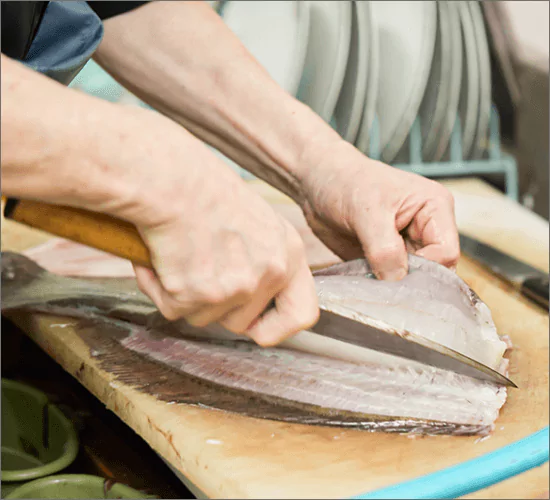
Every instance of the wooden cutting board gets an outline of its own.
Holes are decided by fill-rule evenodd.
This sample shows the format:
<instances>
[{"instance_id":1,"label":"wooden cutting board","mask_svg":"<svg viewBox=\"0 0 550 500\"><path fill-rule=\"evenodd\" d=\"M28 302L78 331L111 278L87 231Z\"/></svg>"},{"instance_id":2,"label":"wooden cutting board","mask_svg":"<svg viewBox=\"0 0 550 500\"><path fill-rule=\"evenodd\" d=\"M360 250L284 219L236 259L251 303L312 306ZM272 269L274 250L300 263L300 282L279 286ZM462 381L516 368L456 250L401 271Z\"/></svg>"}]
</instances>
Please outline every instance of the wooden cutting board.
<instances>
[{"instance_id":1,"label":"wooden cutting board","mask_svg":"<svg viewBox=\"0 0 550 500\"><path fill-rule=\"evenodd\" d=\"M491 308L499 332L510 336L516 348L511 355L512 377L521 389L511 390L492 437L480 442L475 437L459 438L432 437L413 439L401 436L297 425L252 419L204 409L166 404L115 381L112 376L99 368L83 343L71 328L71 320L26 314L12 319L49 354L139 434L159 453L210 498L344 498L418 477L484 454L521 439L548 425L548 314L531 304L472 261L462 258L458 272ZM461 230L508 252L548 272L548 226L547 222L508 199L481 181L468 179L446 183L455 195L457 219ZM548 489L548 464L473 494L467 498L541 498ZM2 229L2 250L22 250L45 240L47 236L3 220ZM286 198L259 182L251 185L275 205L291 203ZM287 206L285 210L293 217L295 212Z\"/></svg>"}]
</instances>

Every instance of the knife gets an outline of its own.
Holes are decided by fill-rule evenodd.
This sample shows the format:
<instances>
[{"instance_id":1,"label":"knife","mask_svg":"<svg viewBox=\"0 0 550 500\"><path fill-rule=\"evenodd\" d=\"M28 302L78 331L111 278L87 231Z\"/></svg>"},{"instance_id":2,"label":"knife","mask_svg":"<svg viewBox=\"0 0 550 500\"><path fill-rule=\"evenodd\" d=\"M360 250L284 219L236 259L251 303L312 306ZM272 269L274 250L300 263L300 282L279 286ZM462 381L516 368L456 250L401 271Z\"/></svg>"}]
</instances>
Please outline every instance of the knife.
<instances>
[{"instance_id":1,"label":"knife","mask_svg":"<svg viewBox=\"0 0 550 500\"><path fill-rule=\"evenodd\" d=\"M27 225L110 253L147 267L153 268L148 250L137 230L133 225L106 215L70 207L57 206L38 202L23 200L8 200L4 212L5 217ZM402 335L381 330L321 308L319 321L309 330L321 336L328 337L358 346L383 352L423 363L434 367L502 385L517 387L513 382L495 370L451 349L412 333ZM154 314L159 323L168 322L159 312ZM151 323L158 324L154 319Z\"/></svg>"},{"instance_id":2,"label":"knife","mask_svg":"<svg viewBox=\"0 0 550 500\"><path fill-rule=\"evenodd\" d=\"M493 247L468 236L460 234L460 241L461 249L464 254L468 255L478 261L497 275L513 286L526 297L544 309L548 310L549 302L549 275L531 266L508 255Z\"/></svg>"}]
</instances>

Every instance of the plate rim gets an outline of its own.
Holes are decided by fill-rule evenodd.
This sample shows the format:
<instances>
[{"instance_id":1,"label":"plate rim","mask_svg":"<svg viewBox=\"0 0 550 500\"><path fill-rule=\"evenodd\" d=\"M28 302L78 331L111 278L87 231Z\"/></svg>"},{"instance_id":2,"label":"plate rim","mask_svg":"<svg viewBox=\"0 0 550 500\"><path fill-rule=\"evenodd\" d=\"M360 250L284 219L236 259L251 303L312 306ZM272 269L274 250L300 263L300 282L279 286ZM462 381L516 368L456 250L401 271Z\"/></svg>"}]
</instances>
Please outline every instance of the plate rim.
<instances>
[{"instance_id":1,"label":"plate rim","mask_svg":"<svg viewBox=\"0 0 550 500\"><path fill-rule=\"evenodd\" d=\"M333 113L334 117L337 115L338 108L348 73L353 48L351 42L353 35L353 20L354 16L356 20L357 38L357 61L358 61L355 80L352 84L354 94L347 121L338 132L347 142L354 143L358 134L363 112L363 104L365 99L367 88L370 58L370 38L369 34L370 16L370 3L362 1L360 2L352 1L352 19L350 45L346 70L337 102Z\"/></svg>"},{"instance_id":2,"label":"plate rim","mask_svg":"<svg viewBox=\"0 0 550 500\"><path fill-rule=\"evenodd\" d=\"M292 69L292 76L288 78L288 87L280 86L292 95L296 95L304 67L308 41L309 33L310 13L308 7L308 2L288 2L272 0L270 3L279 4L294 4L293 17L293 30L296 34L296 41L289 53L290 64L289 65ZM231 12L231 8L237 5L246 8L246 5L251 3L235 0L226 0L223 7L221 14L222 19L232 32L238 37L227 21L227 13ZM262 66L263 68L267 70L266 66L254 56L253 56ZM245 46L248 52L252 53L251 49ZM275 79L270 73L270 78Z\"/></svg>"},{"instance_id":3,"label":"plate rim","mask_svg":"<svg viewBox=\"0 0 550 500\"><path fill-rule=\"evenodd\" d=\"M426 130L425 137L422 137L422 155L423 159L429 161L435 149L440 130L446 119L449 97L452 85L452 74L453 56L454 54L451 13L451 8L448 2L444 1L437 2L438 16L438 30L436 36L436 47L439 40L441 47L439 73L437 76L437 82L433 82L437 87L437 95L435 99L435 106L432 108L423 109L424 99L426 99L430 88L430 78L429 78L424 97L419 108L418 116L421 116L423 111L427 114L424 118L428 118L428 112L433 111L433 119L430 120ZM436 53L434 48L434 55L432 59L432 67L430 71L431 78Z\"/></svg>"},{"instance_id":4,"label":"plate rim","mask_svg":"<svg viewBox=\"0 0 550 500\"><path fill-rule=\"evenodd\" d=\"M491 109L491 81L490 58L489 49L486 30L484 25L483 16L480 5L475 1L470 1L469 6L475 30L478 59L478 66L480 70L479 87L480 85L480 95L478 107L478 116L471 154L472 159L481 159L484 149L482 146L482 142L487 140Z\"/></svg>"},{"instance_id":5,"label":"plate rim","mask_svg":"<svg viewBox=\"0 0 550 500\"><path fill-rule=\"evenodd\" d=\"M464 63L462 30L460 16L456 2L448 2L451 24L451 32L454 36L453 41L453 50L452 55L453 63L450 68L453 74L452 83L450 90L450 97L447 103L446 115L443 128L442 126L440 131L431 160L437 162L444 156L449 144L459 111L459 105L461 90L463 65Z\"/></svg>"},{"instance_id":6,"label":"plate rim","mask_svg":"<svg viewBox=\"0 0 550 500\"><path fill-rule=\"evenodd\" d=\"M466 89L461 83L461 95L459 99L459 107L458 112L462 116L461 107L461 103L463 96L462 92L465 92L466 106L464 118L461 116L462 155L465 160L469 157L475 136L475 130L477 123L477 110L479 103L479 71L474 30L469 8L467 2L457 2L461 23L461 29L463 45L463 63L465 59L466 64L463 64L463 72L466 71L467 79ZM470 31L469 36L465 36L465 28ZM474 91L475 97L472 97L473 101L469 98L472 94L470 90ZM465 133L470 130L466 128L469 124L471 128L470 134Z\"/></svg>"},{"instance_id":7,"label":"plate rim","mask_svg":"<svg viewBox=\"0 0 550 500\"><path fill-rule=\"evenodd\" d=\"M418 68L414 78L415 84L411 91L413 98L409 98L407 106L403 111L396 127L391 134L387 144L381 148L381 159L387 163L392 162L407 139L410 129L415 119L426 88L429 76L435 43L437 24L437 2L434 0L422 0L424 1L416 3L426 9L423 14L424 28L422 31L423 35L422 46L420 59L424 64ZM431 10L431 16L429 10Z\"/></svg>"},{"instance_id":8,"label":"plate rim","mask_svg":"<svg viewBox=\"0 0 550 500\"><path fill-rule=\"evenodd\" d=\"M300 101L307 105L322 118L325 122L329 122L332 117L339 95L342 86L349 53L349 48L351 36L351 5L349 1L329 0L330 1L311 0L307 0L303 3L309 3L310 17L308 43L302 73L296 96ZM307 99L300 91L304 83L303 78L307 65L308 55L312 42L311 31L315 17L312 13L313 8L321 5L334 7L334 13L336 13L334 25L336 27L338 40L331 72L331 82L327 84L328 90L323 97L322 103L317 103Z\"/></svg>"},{"instance_id":9,"label":"plate rim","mask_svg":"<svg viewBox=\"0 0 550 500\"><path fill-rule=\"evenodd\" d=\"M379 70L379 36L377 24L372 22L372 10L369 8L369 30L370 36L369 43L370 47L369 56L369 68L367 78L367 87L360 124L355 142L355 146L365 154L370 154L370 139L373 123L376 116L376 104L378 92Z\"/></svg>"}]
</instances>

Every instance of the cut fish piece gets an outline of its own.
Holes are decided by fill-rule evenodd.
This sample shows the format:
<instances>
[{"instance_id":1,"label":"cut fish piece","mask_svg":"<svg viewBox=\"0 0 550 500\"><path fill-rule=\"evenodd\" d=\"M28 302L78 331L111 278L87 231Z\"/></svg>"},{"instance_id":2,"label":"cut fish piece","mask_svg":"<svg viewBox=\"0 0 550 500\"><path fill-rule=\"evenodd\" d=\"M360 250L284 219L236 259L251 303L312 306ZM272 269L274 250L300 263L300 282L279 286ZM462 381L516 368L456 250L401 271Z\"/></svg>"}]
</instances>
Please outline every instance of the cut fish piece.
<instances>
[{"instance_id":1,"label":"cut fish piece","mask_svg":"<svg viewBox=\"0 0 550 500\"><path fill-rule=\"evenodd\" d=\"M404 334L411 332L450 348L498 371L507 345L499 337L489 309L468 285L453 272L438 264L416 256L409 255L409 273L403 280L396 282L375 280L368 264L364 259L338 264L315 274L320 304L330 310L374 326L379 325L383 328L392 328Z\"/></svg>"}]
</instances>

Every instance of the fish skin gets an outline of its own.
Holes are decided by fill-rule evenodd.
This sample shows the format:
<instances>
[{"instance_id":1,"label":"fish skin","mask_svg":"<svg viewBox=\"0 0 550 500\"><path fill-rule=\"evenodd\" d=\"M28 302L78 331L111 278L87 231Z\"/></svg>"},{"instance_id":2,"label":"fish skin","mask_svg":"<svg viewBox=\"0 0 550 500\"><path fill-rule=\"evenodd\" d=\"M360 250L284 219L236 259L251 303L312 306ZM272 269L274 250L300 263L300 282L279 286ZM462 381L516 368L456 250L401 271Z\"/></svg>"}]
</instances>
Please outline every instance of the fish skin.
<instances>
[{"instance_id":1,"label":"fish skin","mask_svg":"<svg viewBox=\"0 0 550 500\"><path fill-rule=\"evenodd\" d=\"M315 338L305 347L295 345L315 334L302 332L287 345L268 349L262 348L215 325L199 329L182 322L166 324L162 331L147 330L147 317L156 310L149 299L139 292L133 280L76 280L50 274L20 254L2 253L2 310L22 309L78 318L75 329L104 369L114 374L118 380L165 401L197 405L254 417L309 424L356 428L371 431L441 435L488 435L506 398L506 388L377 353L349 362L334 358L329 344L325 356L311 354ZM369 286L375 284L368 278L369 268L365 261L352 261L315 273L320 298L336 308L342 308L341 300L330 287L338 276L367 281ZM455 308L474 318L486 320L480 299L460 280L443 273L442 277L438 273L436 282L458 287L460 300ZM412 273L430 273L423 269L425 260L411 263ZM360 294L359 309L371 295ZM389 282L377 282L376 287L384 286Z\"/></svg>"}]
</instances>

